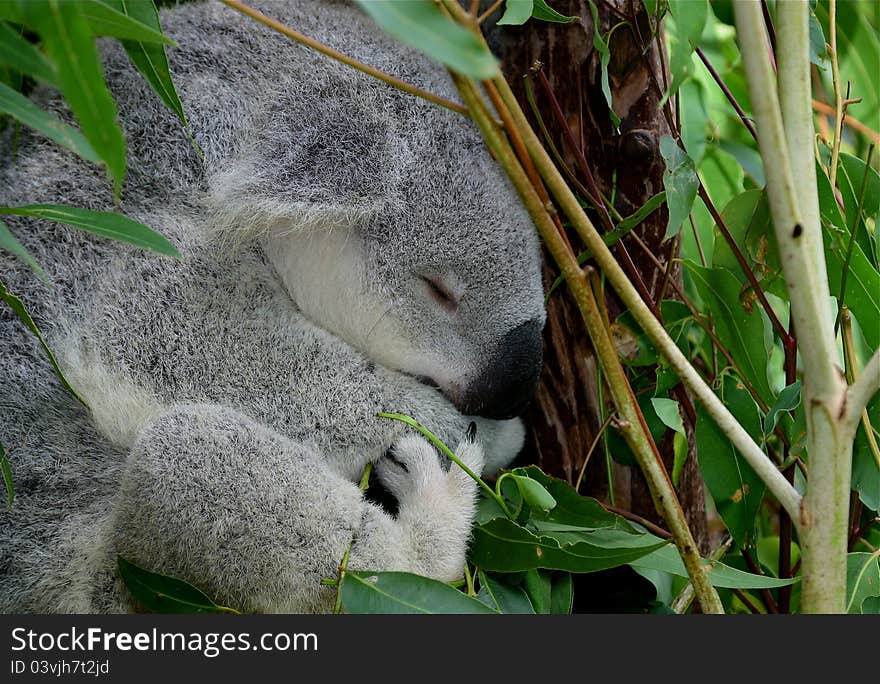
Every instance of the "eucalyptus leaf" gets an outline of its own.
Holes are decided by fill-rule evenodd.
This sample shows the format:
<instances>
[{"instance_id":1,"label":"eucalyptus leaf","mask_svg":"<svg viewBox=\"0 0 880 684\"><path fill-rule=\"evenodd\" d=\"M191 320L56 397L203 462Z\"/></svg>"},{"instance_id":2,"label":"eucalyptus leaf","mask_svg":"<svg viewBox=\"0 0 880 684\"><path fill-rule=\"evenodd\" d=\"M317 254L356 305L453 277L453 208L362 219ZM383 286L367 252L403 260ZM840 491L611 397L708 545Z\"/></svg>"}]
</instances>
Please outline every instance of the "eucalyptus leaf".
<instances>
[{"instance_id":1,"label":"eucalyptus leaf","mask_svg":"<svg viewBox=\"0 0 880 684\"><path fill-rule=\"evenodd\" d=\"M87 406L83 399L78 395L68 381L60 367L54 354L49 347L41 331L34 321L21 299L7 290L4 282L0 279L0 297L20 320L37 339L40 343L48 359L61 383L72 396L85 406Z\"/></svg>"},{"instance_id":2,"label":"eucalyptus leaf","mask_svg":"<svg viewBox=\"0 0 880 684\"><path fill-rule=\"evenodd\" d=\"M555 23L569 23L577 20L578 16L567 16L560 13L549 6L546 0L534 0L534 7L532 15L535 18L543 21Z\"/></svg>"},{"instance_id":3,"label":"eucalyptus leaf","mask_svg":"<svg viewBox=\"0 0 880 684\"><path fill-rule=\"evenodd\" d=\"M124 583L134 598L146 608L155 613L229 613L238 614L234 609L218 605L201 591L185 581L146 570L119 556L117 560L119 573Z\"/></svg>"},{"instance_id":4,"label":"eucalyptus leaf","mask_svg":"<svg viewBox=\"0 0 880 684\"><path fill-rule=\"evenodd\" d=\"M711 561L712 568L707 574L712 585L719 588L756 589L767 588L778 588L799 582L798 578L781 579L763 575L757 575L741 571L718 561ZM645 569L666 572L682 578L687 578L688 574L680 557L673 546L666 546L629 563L631 567L638 570ZM711 563L704 560L704 564Z\"/></svg>"},{"instance_id":5,"label":"eucalyptus leaf","mask_svg":"<svg viewBox=\"0 0 880 684\"><path fill-rule=\"evenodd\" d=\"M81 4L83 14L93 33L99 36L108 36L120 39L173 45L174 41L163 35L161 31L138 20L129 10L138 5L147 6L152 6L152 0L76 0Z\"/></svg>"},{"instance_id":6,"label":"eucalyptus leaf","mask_svg":"<svg viewBox=\"0 0 880 684\"><path fill-rule=\"evenodd\" d=\"M127 243L165 255L180 258L179 252L166 238L143 224L116 213L94 211L73 207L54 205L36 204L16 207L0 207L0 214L10 214L35 217L70 225L85 231Z\"/></svg>"},{"instance_id":7,"label":"eucalyptus leaf","mask_svg":"<svg viewBox=\"0 0 880 684\"><path fill-rule=\"evenodd\" d=\"M494 610L503 614L535 614L535 610L525 590L520 586L505 581L503 576L497 576L480 570L477 575L480 587L477 598Z\"/></svg>"},{"instance_id":8,"label":"eucalyptus leaf","mask_svg":"<svg viewBox=\"0 0 880 684\"><path fill-rule=\"evenodd\" d=\"M10 66L44 83L54 84L56 79L54 66L46 58L37 47L21 36L20 32L12 28L4 22L0 22L0 63Z\"/></svg>"},{"instance_id":9,"label":"eucalyptus leaf","mask_svg":"<svg viewBox=\"0 0 880 684\"><path fill-rule=\"evenodd\" d=\"M151 42L132 40L123 40L122 43L131 62L147 81L166 106L178 116L184 126L187 126L186 116L171 76L164 45ZM157 11L152 0L101 0L106 4L160 33L161 29Z\"/></svg>"},{"instance_id":10,"label":"eucalyptus leaf","mask_svg":"<svg viewBox=\"0 0 880 684\"><path fill-rule=\"evenodd\" d=\"M531 17L534 7L534 0L506 0L504 13L497 23L499 25L522 25Z\"/></svg>"},{"instance_id":11,"label":"eucalyptus leaf","mask_svg":"<svg viewBox=\"0 0 880 684\"><path fill-rule=\"evenodd\" d=\"M664 240L671 238L678 233L691 211L697 192L699 182L693 162L684 151L679 148L672 137L665 134L661 139L660 150L666 165L666 170L663 179L669 216Z\"/></svg>"},{"instance_id":12,"label":"eucalyptus leaf","mask_svg":"<svg viewBox=\"0 0 880 684\"><path fill-rule=\"evenodd\" d=\"M4 249L20 258L45 281L48 282L48 277L45 272L37 261L9 230L6 224L0 220L0 249Z\"/></svg>"},{"instance_id":13,"label":"eucalyptus leaf","mask_svg":"<svg viewBox=\"0 0 880 684\"><path fill-rule=\"evenodd\" d=\"M444 64L453 70L467 76L481 80L490 79L500 74L497 61L477 36L469 30L457 24L442 11L438 5L430 0L410 0L406 2L397 2L393 0L357 0L360 6L388 34Z\"/></svg>"},{"instance_id":14,"label":"eucalyptus leaf","mask_svg":"<svg viewBox=\"0 0 880 684\"><path fill-rule=\"evenodd\" d=\"M517 486L524 501L529 504L532 508L544 511L548 511L556 506L556 502L552 495L538 482L526 476L506 473L501 478L509 478L513 480Z\"/></svg>"},{"instance_id":15,"label":"eucalyptus leaf","mask_svg":"<svg viewBox=\"0 0 880 684\"><path fill-rule=\"evenodd\" d=\"M608 71L611 56L609 46L601 34L597 8L594 0L587 0L592 17L593 27L593 46L600 55L600 66L601 70L600 77L602 91L605 98L610 118L616 129L620 124L620 119L613 108L613 100L609 82Z\"/></svg>"},{"instance_id":16,"label":"eucalyptus leaf","mask_svg":"<svg viewBox=\"0 0 880 684\"><path fill-rule=\"evenodd\" d=\"M501 572L517 572L539 568L565 570L571 572L591 572L619 566L636 559L667 543L650 534L633 534L616 530L603 529L589 532L536 534L510 520L498 518L476 527L470 555L471 561L482 569Z\"/></svg>"},{"instance_id":17,"label":"eucalyptus leaf","mask_svg":"<svg viewBox=\"0 0 880 684\"><path fill-rule=\"evenodd\" d=\"M48 56L56 68L58 86L79 123L82 133L105 164L115 184L115 189L118 197L126 172L126 152L125 141L117 121L115 102L105 83L93 33L88 23L83 3L58 0L28 0L18 5L24 12L26 23L38 33Z\"/></svg>"},{"instance_id":18,"label":"eucalyptus leaf","mask_svg":"<svg viewBox=\"0 0 880 684\"><path fill-rule=\"evenodd\" d=\"M9 462L4 448L2 442L0 442L0 473L1 471L7 495L7 510L11 510L14 500L15 493L13 476Z\"/></svg>"},{"instance_id":19,"label":"eucalyptus leaf","mask_svg":"<svg viewBox=\"0 0 880 684\"><path fill-rule=\"evenodd\" d=\"M552 614L571 614L573 605L573 582L571 574L566 572L552 573L551 580L551 599L549 612Z\"/></svg>"},{"instance_id":20,"label":"eucalyptus leaf","mask_svg":"<svg viewBox=\"0 0 880 684\"><path fill-rule=\"evenodd\" d=\"M18 120L24 125L53 140L88 161L98 164L102 161L91 145L79 131L63 122L52 115L42 110L25 96L0 82L0 113L9 115Z\"/></svg>"},{"instance_id":21,"label":"eucalyptus leaf","mask_svg":"<svg viewBox=\"0 0 880 684\"><path fill-rule=\"evenodd\" d=\"M765 488L764 484L701 405L697 404L696 438L698 461L706 486L711 494L717 510L734 539L741 548L749 545L754 539L755 519L759 509ZM751 433L761 431L757 406L747 392L734 377L727 375L722 380L722 399L740 423Z\"/></svg>"},{"instance_id":22,"label":"eucalyptus leaf","mask_svg":"<svg viewBox=\"0 0 880 684\"><path fill-rule=\"evenodd\" d=\"M498 612L477 599L469 596L440 581L405 572L375 572L350 570L345 573L341 589L342 604L345 612L355 614L494 614Z\"/></svg>"},{"instance_id":23,"label":"eucalyptus leaf","mask_svg":"<svg viewBox=\"0 0 880 684\"><path fill-rule=\"evenodd\" d=\"M764 436L766 440L775 430L781 412L793 411L801 404L801 382L798 380L792 384L785 387L779 394L767 414L764 420Z\"/></svg>"},{"instance_id":24,"label":"eucalyptus leaf","mask_svg":"<svg viewBox=\"0 0 880 684\"><path fill-rule=\"evenodd\" d=\"M769 353L765 340L765 323L759 307L755 302L742 298L740 284L730 271L720 268L704 268L685 260L685 265L701 297L711 312L717 337L729 352L745 377L767 404L772 403L774 397L767 378L767 360Z\"/></svg>"},{"instance_id":25,"label":"eucalyptus leaf","mask_svg":"<svg viewBox=\"0 0 880 684\"><path fill-rule=\"evenodd\" d=\"M880 597L880 558L877 553L870 553L856 552L847 555L847 613L858 613L861 609L863 602L870 597Z\"/></svg>"}]
</instances>

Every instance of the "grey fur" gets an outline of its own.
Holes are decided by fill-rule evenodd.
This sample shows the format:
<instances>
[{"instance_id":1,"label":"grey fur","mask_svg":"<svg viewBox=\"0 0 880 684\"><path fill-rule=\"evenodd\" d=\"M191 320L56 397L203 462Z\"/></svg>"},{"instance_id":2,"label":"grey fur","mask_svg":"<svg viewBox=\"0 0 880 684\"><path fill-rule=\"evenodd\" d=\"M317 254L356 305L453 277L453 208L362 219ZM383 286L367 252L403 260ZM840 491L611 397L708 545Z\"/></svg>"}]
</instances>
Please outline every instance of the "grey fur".
<instances>
[{"instance_id":1,"label":"grey fur","mask_svg":"<svg viewBox=\"0 0 880 684\"><path fill-rule=\"evenodd\" d=\"M206 156L203 164L173 115L160 104L114 42L103 45L105 71L116 97L129 147L129 169L120 210L163 232L184 255L182 263L105 241L62 226L15 218L8 224L53 278L49 288L11 256L0 252L1 278L26 301L89 410L77 404L60 386L33 339L7 310L0 308L0 437L7 447L18 490L13 512L0 514L0 611L120 611L132 608L114 570L117 552L143 566L187 579L218 599L245 611L326 611L333 594L318 581L332 575L350 541L353 567L407 570L449 580L461 571L474 502L474 484L454 468L444 473L433 449L398 423L375 418L380 410L410 414L451 444L457 444L475 419L477 444L465 438L458 450L474 470L503 468L519 450L524 432L519 421L464 417L452 404L503 350L504 335L528 322L543 321L539 252L529 219L470 122L302 48L214 2L162 11L162 27L180 44L168 56L195 138ZM454 89L442 69L395 43L350 5L276 2L264 4L265 12L334 47L438 94L454 99ZM15 160L0 168L0 204L48 202L112 211L111 187L101 173L43 138L20 135ZM401 505L396 519L364 500L354 483L370 460ZM421 276L439 280L461 300L455 313L439 305ZM70 118L56 95L40 87L33 97L42 106ZM2 141L2 159L11 160L11 132ZM393 445L404 470L383 455ZM430 377L442 392L416 378Z\"/></svg>"}]
</instances>

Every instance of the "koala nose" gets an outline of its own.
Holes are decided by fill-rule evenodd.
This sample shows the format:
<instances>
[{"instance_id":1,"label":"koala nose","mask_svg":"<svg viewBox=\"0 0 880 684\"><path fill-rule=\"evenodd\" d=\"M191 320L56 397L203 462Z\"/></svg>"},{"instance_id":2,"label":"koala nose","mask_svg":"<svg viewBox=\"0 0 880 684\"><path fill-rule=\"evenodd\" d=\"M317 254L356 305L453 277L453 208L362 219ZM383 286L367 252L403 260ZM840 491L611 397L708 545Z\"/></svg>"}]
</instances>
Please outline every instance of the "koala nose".
<instances>
[{"instance_id":1,"label":"koala nose","mask_svg":"<svg viewBox=\"0 0 880 684\"><path fill-rule=\"evenodd\" d=\"M463 413L494 419L509 419L521 414L533 396L538 384L542 365L542 321L534 319L520 325L507 333L480 375L466 389L460 409Z\"/></svg>"}]
</instances>

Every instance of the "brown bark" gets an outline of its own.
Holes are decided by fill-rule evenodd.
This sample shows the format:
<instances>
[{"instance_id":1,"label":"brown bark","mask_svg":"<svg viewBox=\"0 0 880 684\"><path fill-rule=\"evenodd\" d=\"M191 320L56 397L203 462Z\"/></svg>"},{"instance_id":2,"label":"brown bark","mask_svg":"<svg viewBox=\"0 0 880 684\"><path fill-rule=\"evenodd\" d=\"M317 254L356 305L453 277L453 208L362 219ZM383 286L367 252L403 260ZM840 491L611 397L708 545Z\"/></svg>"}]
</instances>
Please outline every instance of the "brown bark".
<instances>
[{"instance_id":1,"label":"brown bark","mask_svg":"<svg viewBox=\"0 0 880 684\"><path fill-rule=\"evenodd\" d=\"M554 115L552 102L533 77L532 84L540 114L569 170L589 189L592 183L576 161L582 156L601 193L609 199L614 189L614 207L625 217L662 189L663 161L658 148L660 138L670 130L659 104L665 82L662 58L642 3L637 0L596 0L601 35L606 36L616 26L608 41L611 55L608 72L614 108L621 120L618 131L613 125L601 87L601 56L593 45L593 21L587 0L555 0L551 5L562 14L580 16L580 23L558 24L530 20L524 27L490 27L488 35L507 77L525 110L531 114L525 96L523 76L540 65L578 149L567 144L563 126ZM580 314L563 287L548 302L548 321L545 331L545 367L535 401L525 419L530 429L527 458L551 474L574 483L601 424L597 366ZM665 268L660 271L631 237L624 238L614 252L623 265L629 258L646 292L656 300L673 297L663 281L667 278L681 279L680 269L673 264L666 274L667 261L675 249L674 241L663 245L667 216L664 208L642 223L636 232ZM691 438L688 458L679 483L679 496L693 532L704 552L708 542L703 491ZM638 469L612 464L615 504L659 523L647 487ZM608 486L604 450L600 441L587 466L580 492L608 500ZM670 473L673 465L672 435L667 433L659 445ZM543 268L548 286L559 273L547 257ZM610 295L606 301L611 317L620 313L619 303ZM602 215L591 213L595 225L602 225ZM680 389L677 396L686 406L689 400ZM692 420L685 411L685 423L692 432Z\"/></svg>"}]
</instances>

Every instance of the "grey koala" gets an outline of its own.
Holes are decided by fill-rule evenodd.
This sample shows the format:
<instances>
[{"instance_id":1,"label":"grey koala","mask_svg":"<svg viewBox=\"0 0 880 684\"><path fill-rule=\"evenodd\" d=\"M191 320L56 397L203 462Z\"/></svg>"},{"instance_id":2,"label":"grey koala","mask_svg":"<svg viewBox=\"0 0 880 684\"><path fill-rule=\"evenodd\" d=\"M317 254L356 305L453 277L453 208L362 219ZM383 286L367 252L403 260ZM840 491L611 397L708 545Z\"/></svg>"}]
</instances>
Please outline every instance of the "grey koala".
<instances>
[{"instance_id":1,"label":"grey koala","mask_svg":"<svg viewBox=\"0 0 880 684\"><path fill-rule=\"evenodd\" d=\"M129 169L119 209L165 234L183 254L181 262L103 240L67 227L19 218L8 224L50 274L47 286L10 255L0 252L0 278L26 301L87 409L61 387L37 343L9 311L0 307L0 433L15 475L17 498L10 513L0 513L0 611L128 611L134 607L115 570L117 554L148 569L189 580L218 601L244 611L320 612L331 607L334 592L319 581L333 575L349 543L353 568L406 570L449 581L461 574L475 503L475 485L456 467L444 469L435 450L400 423L377 418L380 411L404 412L436 432L476 471L494 471L510 462L522 446L524 430L516 416L534 390L539 372L544 314L538 242L529 218L471 122L303 48L217 3L197 3L161 12L162 28L179 43L168 56L201 158L176 118L160 104L114 42L101 46L104 65L128 143ZM344 3L274 2L263 4L264 12L360 60L452 100L456 92L443 69L385 36L357 7ZM11 130L1 138L0 204L49 203L113 210L111 188L101 173L45 139L21 133L13 156ZM369 461L400 505L394 516L364 498L355 483ZM36 102L69 121L63 102L49 89L37 88ZM465 436L473 420L477 440Z\"/></svg>"}]
</instances>

